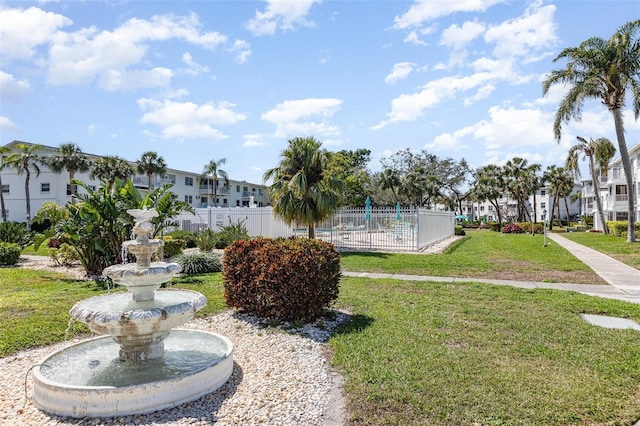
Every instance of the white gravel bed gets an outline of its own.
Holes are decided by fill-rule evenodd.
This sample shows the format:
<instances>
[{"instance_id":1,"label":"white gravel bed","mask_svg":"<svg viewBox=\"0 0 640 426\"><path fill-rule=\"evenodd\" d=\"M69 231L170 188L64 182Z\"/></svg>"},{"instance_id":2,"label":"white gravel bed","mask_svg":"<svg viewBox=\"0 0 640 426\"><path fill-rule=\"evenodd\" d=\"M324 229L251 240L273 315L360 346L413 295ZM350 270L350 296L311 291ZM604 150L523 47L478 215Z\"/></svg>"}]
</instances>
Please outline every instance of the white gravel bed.
<instances>
[{"instance_id":1,"label":"white gravel bed","mask_svg":"<svg viewBox=\"0 0 640 426\"><path fill-rule=\"evenodd\" d=\"M334 320L320 319L317 326L307 326L298 330L286 330L286 326L267 327L251 316L228 311L221 314L191 321L182 327L209 331L227 336L234 345L234 371L229 381L216 391L190 403L149 414L97 419L90 418L76 419L51 416L38 410L31 399L32 381L29 369L51 353L75 342L68 342L21 352L13 356L0 359L0 425L39 425L282 425L343 425L344 407L341 392L341 377L329 366L326 341L335 327L349 319L349 314L338 312ZM27 395L25 399L25 376L27 380Z\"/></svg>"}]
</instances>

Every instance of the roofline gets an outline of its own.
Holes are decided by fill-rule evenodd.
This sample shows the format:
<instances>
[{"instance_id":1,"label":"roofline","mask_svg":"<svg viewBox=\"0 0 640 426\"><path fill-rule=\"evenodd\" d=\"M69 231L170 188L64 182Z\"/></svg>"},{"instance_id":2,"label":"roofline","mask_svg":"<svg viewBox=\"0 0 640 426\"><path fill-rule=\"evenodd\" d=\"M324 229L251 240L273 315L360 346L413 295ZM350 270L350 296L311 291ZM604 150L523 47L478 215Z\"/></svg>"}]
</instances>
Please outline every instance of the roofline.
<instances>
[{"instance_id":1,"label":"roofline","mask_svg":"<svg viewBox=\"0 0 640 426\"><path fill-rule=\"evenodd\" d=\"M13 140L5 145L5 147L10 148L15 146L19 144L32 145L40 145L44 149L58 150L60 148L41 144L17 140ZM200 177L202 173L191 172L167 167L166 171L176 172L193 175ZM257 183L249 182L245 180L238 180L229 178L229 182L230 181L241 183L245 183L253 185L262 186L268 186L263 183ZM83 151L84 154L90 157L97 158L102 158L106 156L100 155L87 153ZM135 166L136 161L132 161L125 159L124 160Z\"/></svg>"}]
</instances>

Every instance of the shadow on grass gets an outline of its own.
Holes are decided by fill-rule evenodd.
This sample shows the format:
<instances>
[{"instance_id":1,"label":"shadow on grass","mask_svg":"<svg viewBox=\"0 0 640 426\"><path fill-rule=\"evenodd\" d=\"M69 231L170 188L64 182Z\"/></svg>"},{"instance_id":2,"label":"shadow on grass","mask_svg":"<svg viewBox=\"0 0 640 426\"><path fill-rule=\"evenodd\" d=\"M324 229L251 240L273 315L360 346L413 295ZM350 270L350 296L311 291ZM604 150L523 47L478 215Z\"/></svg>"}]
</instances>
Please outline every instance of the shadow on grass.
<instances>
[{"instance_id":1,"label":"shadow on grass","mask_svg":"<svg viewBox=\"0 0 640 426\"><path fill-rule=\"evenodd\" d=\"M334 334L337 335L343 335L362 332L365 329L369 327L374 323L374 319L368 316L359 314L353 315L348 315L349 318L340 325L337 329Z\"/></svg>"},{"instance_id":2,"label":"shadow on grass","mask_svg":"<svg viewBox=\"0 0 640 426\"><path fill-rule=\"evenodd\" d=\"M370 257L375 258L384 259L388 258L390 253L381 252L361 251L350 251L348 252L341 252L340 255L342 258L346 258L356 256L359 258L366 257Z\"/></svg>"}]
</instances>

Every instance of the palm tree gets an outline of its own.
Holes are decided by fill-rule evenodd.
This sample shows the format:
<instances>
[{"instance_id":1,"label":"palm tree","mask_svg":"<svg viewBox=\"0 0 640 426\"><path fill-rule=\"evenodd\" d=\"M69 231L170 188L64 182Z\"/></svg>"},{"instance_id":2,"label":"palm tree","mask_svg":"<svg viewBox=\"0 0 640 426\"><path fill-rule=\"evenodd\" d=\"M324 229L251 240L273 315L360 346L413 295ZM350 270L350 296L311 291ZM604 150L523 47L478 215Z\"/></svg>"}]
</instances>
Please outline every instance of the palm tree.
<instances>
[{"instance_id":1,"label":"palm tree","mask_svg":"<svg viewBox=\"0 0 640 426\"><path fill-rule=\"evenodd\" d=\"M382 189L390 189L394 197L396 202L400 202L396 190L396 188L400 187L401 183L399 175L397 171L393 169L387 168L382 171L380 175L380 184Z\"/></svg>"},{"instance_id":2,"label":"palm tree","mask_svg":"<svg viewBox=\"0 0 640 426\"><path fill-rule=\"evenodd\" d=\"M572 173L576 180L580 179L581 174L578 162L580 154L589 159L589 169L594 190L594 196L602 227L605 234L609 233L606 223L602 203L600 196L600 188L597 170L601 174L606 172L609 166L609 162L615 154L616 150L612 142L608 139L603 137L595 140L591 138L589 141L579 135L577 138L580 143L571 147L568 153L565 165L566 170Z\"/></svg>"},{"instance_id":3,"label":"palm tree","mask_svg":"<svg viewBox=\"0 0 640 426\"><path fill-rule=\"evenodd\" d=\"M148 179L148 190L151 191L152 189L152 179L154 174L162 176L166 173L166 169L167 167L164 159L155 152L151 151L147 151L142 154L140 158L137 162L136 167L137 172L146 175Z\"/></svg>"},{"instance_id":4,"label":"palm tree","mask_svg":"<svg viewBox=\"0 0 640 426\"><path fill-rule=\"evenodd\" d=\"M4 195L2 191L2 185L1 172L0 175L0 206L2 218L2 222L7 222L7 218L5 204ZM5 166L4 162L5 156L4 154L10 153L10 148L2 146L0 148L0 173Z\"/></svg>"},{"instance_id":5,"label":"palm tree","mask_svg":"<svg viewBox=\"0 0 640 426\"><path fill-rule=\"evenodd\" d=\"M472 200L479 202L489 201L492 204L496 211L498 218L499 229L501 229L502 219L501 207L499 204L499 197L503 194L505 182L503 178L504 174L503 168L491 164L477 169L476 174L476 180L471 190L471 196Z\"/></svg>"},{"instance_id":6,"label":"palm tree","mask_svg":"<svg viewBox=\"0 0 640 426\"><path fill-rule=\"evenodd\" d=\"M543 179L550 185L550 190L554 197L550 211L549 219L550 221L550 229L553 229L553 224L554 210L556 210L559 221L561 221L560 206L560 200L565 199L565 208L568 223L570 218L567 201L566 200L573 190L574 184L572 177L564 168L552 165L547 167L546 171L544 172Z\"/></svg>"},{"instance_id":7,"label":"palm tree","mask_svg":"<svg viewBox=\"0 0 640 426\"><path fill-rule=\"evenodd\" d=\"M553 61L566 58L568 62L565 69L553 70L543 83L543 94L547 94L551 86L559 83L569 88L556 113L554 125L554 132L558 143L561 137L562 123L574 119L580 119L584 101L591 98L601 101L611 112L613 116L619 150L625 174L628 192L633 193L633 172L626 144L622 113L627 92L629 90L636 121L640 114L640 41L638 37L640 30L640 20L634 20L625 24L617 30L609 40L596 37L589 38L576 47L565 48ZM627 242L635 242L635 196L628 196L628 223Z\"/></svg>"},{"instance_id":8,"label":"palm tree","mask_svg":"<svg viewBox=\"0 0 640 426\"><path fill-rule=\"evenodd\" d=\"M541 186L537 174L540 166L536 164L529 165L526 159L516 157L511 160L507 161L504 167L504 171L506 178L505 186L509 194L517 203L517 221L526 221L526 217L530 215L526 207L526 203L530 194L534 193Z\"/></svg>"},{"instance_id":9,"label":"palm tree","mask_svg":"<svg viewBox=\"0 0 640 426\"><path fill-rule=\"evenodd\" d=\"M87 171L91 167L91 162L88 158L82 151L79 146L73 143L61 144L56 155L48 156L43 159L43 163L47 165L54 173L61 173L66 170L69 175L69 181L72 203L74 203L77 190L77 186L72 183L76 171L81 172Z\"/></svg>"},{"instance_id":10,"label":"palm tree","mask_svg":"<svg viewBox=\"0 0 640 426\"><path fill-rule=\"evenodd\" d=\"M17 172L18 175L25 174L25 187L26 209L26 214L27 228L30 229L31 211L29 185L31 174L31 168L35 171L37 177L40 173L39 163L41 163L41 159L36 152L42 149L42 145L34 145L21 143L16 145L18 152L11 153L6 159L4 165L6 167L14 168Z\"/></svg>"},{"instance_id":11,"label":"palm tree","mask_svg":"<svg viewBox=\"0 0 640 426\"><path fill-rule=\"evenodd\" d=\"M219 178L223 179L225 188L229 186L229 180L228 175L225 171L220 168L220 166L226 164L226 158L223 158L217 161L212 159L204 167L203 172L201 176L201 182L211 182L213 187L212 197L215 203L216 208L218 206L217 197L217 183Z\"/></svg>"},{"instance_id":12,"label":"palm tree","mask_svg":"<svg viewBox=\"0 0 640 426\"><path fill-rule=\"evenodd\" d=\"M272 185L266 190L273 203L274 212L288 224L295 222L308 226L308 238L315 238L315 224L329 217L338 206L340 198L340 183L333 177L325 174L328 157L327 152L321 148L321 143L312 137L302 138L297 137L288 141L289 145L281 154L281 160L278 167L267 170L263 177L264 181L272 180Z\"/></svg>"},{"instance_id":13,"label":"palm tree","mask_svg":"<svg viewBox=\"0 0 640 426\"><path fill-rule=\"evenodd\" d=\"M110 193L112 189L117 178L118 179L125 180L131 177L136 172L129 162L117 156L104 156L97 160L96 160L91 169L89 176L92 179L97 179L101 181L106 180L108 183L108 190Z\"/></svg>"}]
</instances>

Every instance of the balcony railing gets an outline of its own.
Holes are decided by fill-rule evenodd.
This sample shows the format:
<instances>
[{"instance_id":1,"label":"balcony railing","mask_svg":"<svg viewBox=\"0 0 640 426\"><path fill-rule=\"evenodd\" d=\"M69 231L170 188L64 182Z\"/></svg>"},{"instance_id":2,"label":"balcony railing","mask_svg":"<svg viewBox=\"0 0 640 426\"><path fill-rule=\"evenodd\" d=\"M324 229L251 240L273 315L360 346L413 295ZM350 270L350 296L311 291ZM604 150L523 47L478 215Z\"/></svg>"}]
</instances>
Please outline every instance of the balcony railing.
<instances>
[{"instance_id":1,"label":"balcony railing","mask_svg":"<svg viewBox=\"0 0 640 426\"><path fill-rule=\"evenodd\" d=\"M225 187L218 187L214 192L214 187L207 185L200 185L199 188L199 194L208 195L213 195L214 193L217 195L228 195L230 191L229 188Z\"/></svg>"}]
</instances>

